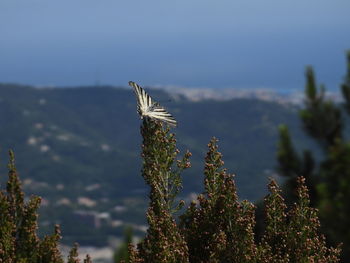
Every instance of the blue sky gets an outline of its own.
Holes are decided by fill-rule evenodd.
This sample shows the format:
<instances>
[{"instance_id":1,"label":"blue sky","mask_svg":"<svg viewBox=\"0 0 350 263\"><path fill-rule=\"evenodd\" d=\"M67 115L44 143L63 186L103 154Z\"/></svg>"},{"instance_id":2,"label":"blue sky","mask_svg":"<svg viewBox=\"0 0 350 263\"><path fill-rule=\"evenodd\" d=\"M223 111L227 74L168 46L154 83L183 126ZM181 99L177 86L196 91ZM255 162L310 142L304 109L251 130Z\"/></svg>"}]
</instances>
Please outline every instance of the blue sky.
<instances>
[{"instance_id":1,"label":"blue sky","mask_svg":"<svg viewBox=\"0 0 350 263\"><path fill-rule=\"evenodd\" d=\"M346 0L325 1L321 0L294 1L266 0L237 1L231 0L178 0L174 1L158 0L136 1L98 0L0 0L0 82L9 82L38 85L72 86L77 85L93 85L98 81L103 84L126 85L129 80L134 80L143 85L175 85L180 86L225 88L229 87L246 88L303 89L304 81L304 67L311 63L315 68L319 81L326 84L329 89L337 88L345 73L345 50L350 48L350 21L349 17L350 1Z\"/></svg>"}]
</instances>

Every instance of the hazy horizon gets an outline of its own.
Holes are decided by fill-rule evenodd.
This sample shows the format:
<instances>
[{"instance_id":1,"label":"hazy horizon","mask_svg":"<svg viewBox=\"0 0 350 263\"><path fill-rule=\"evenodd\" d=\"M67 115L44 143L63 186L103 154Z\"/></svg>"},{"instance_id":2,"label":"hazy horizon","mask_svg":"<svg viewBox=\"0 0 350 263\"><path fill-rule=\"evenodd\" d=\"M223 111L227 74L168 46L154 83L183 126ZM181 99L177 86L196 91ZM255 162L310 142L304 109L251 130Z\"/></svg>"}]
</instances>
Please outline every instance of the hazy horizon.
<instances>
[{"instance_id":1,"label":"hazy horizon","mask_svg":"<svg viewBox=\"0 0 350 263\"><path fill-rule=\"evenodd\" d=\"M319 82L325 84L328 89L333 90L338 87L345 73L346 66L345 51L350 48L350 21L348 17L350 2L343 0L335 2L310 0L304 1L283 2L275 0L261 1L231 1L225 0L218 2L193 0L189 1L164 2L159 0L122 2L109 0L99 1L85 0L50 2L42 0L13 0L0 2L0 33L2 37L0 44L0 82L39 85L69 86L102 84L126 86L129 80L133 80L145 86L158 85L169 85L191 87L222 88L265 88L289 90L304 88L304 66L313 65Z\"/></svg>"}]
</instances>

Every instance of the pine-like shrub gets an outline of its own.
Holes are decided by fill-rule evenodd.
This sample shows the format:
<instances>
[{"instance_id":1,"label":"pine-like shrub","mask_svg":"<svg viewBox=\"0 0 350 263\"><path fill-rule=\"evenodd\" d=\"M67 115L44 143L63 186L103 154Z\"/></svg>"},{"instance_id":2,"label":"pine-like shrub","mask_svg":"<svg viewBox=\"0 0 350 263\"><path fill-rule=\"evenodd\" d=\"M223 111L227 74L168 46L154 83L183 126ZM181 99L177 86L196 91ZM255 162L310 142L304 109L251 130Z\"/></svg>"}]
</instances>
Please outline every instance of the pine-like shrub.
<instances>
[{"instance_id":1,"label":"pine-like shrub","mask_svg":"<svg viewBox=\"0 0 350 263\"><path fill-rule=\"evenodd\" d=\"M204 180L205 192L198 197L198 205L194 201L181 218L181 229L185 236L190 253L189 257L191 262L252 262L256 257L256 248L253 229L255 223L254 216L254 206L250 203L245 201L241 202L238 199L234 182L233 175L229 174L222 167L224 163L221 158L223 156L217 150L216 140L214 137L208 145L209 150L205 159Z\"/></svg>"},{"instance_id":2,"label":"pine-like shrub","mask_svg":"<svg viewBox=\"0 0 350 263\"><path fill-rule=\"evenodd\" d=\"M178 202L175 198L181 187L180 172L190 166L188 159L190 154L186 153L182 160L177 160L176 158L179 152L176 148L176 142L174 134L169 133L169 128L164 128L161 123L157 122L149 121L145 119L141 128L141 133L143 137L142 153L143 161L142 175L146 182L150 187L150 205L147 214L147 218L149 226L145 239L138 245L138 249L131 252L131 262L151 262L156 263L160 262L175 263L184 263L188 262L188 249L184 237L181 232L176 223L172 213L180 209L183 202Z\"/></svg>"},{"instance_id":3,"label":"pine-like shrub","mask_svg":"<svg viewBox=\"0 0 350 263\"><path fill-rule=\"evenodd\" d=\"M46 236L42 239L37 236L38 222L38 215L37 211L40 205L41 198L36 196L30 197L29 201L25 202L24 194L22 190L20 181L15 167L14 154L10 150L10 157L8 179L6 190L0 190L0 263L63 263L64 261L59 250L59 241L61 238L60 229L57 224L54 230L54 233ZM77 245L75 245L69 255L68 262L79 262L77 258ZM84 263L91 263L91 259L88 255Z\"/></svg>"},{"instance_id":4,"label":"pine-like shrub","mask_svg":"<svg viewBox=\"0 0 350 263\"><path fill-rule=\"evenodd\" d=\"M316 209L310 207L310 201L304 177L298 177L296 201L289 210L281 194L281 190L273 179L269 185L270 194L265 198L265 227L261 240L256 240L254 233L255 221L255 206L249 202L239 200L236 191L233 175L226 172L222 159L222 155L218 150L217 141L214 137L208 145L208 152L205 159L204 178L204 192L195 199L176 222L174 214L180 207L183 201L177 201L176 197L181 187L180 172L190 166L189 158L191 154L187 152L183 159L176 161L177 153L175 135L170 132L168 127L164 127L162 123L144 119L141 129L141 133L143 137L142 154L143 162L142 175L150 188L150 204L147 214L149 228L145 238L135 249L130 243L129 250L129 262L155 263L176 262L206 263L240 262L244 263L271 262L339 262L340 248L328 248L323 235L319 232L320 226Z\"/></svg>"},{"instance_id":5,"label":"pine-like shrub","mask_svg":"<svg viewBox=\"0 0 350 263\"><path fill-rule=\"evenodd\" d=\"M305 133L317 143L318 151L312 150L304 150L302 154L297 151L294 146L287 126L280 126L280 137L277 154L279 175L286 177L286 183L284 187L287 192L286 199L290 202L295 202L295 195L291 194L295 188L296 178L301 175L305 176L310 193L311 204L319 209L319 214L322 225L322 229L326 236L329 243L335 245L341 242L344 244L342 254L342 258L343 262L348 262L350 257L350 231L349 227L350 221L350 144L348 129L345 124L349 124L350 104L350 52L348 52L346 57L347 63L346 74L343 82L340 88L343 95L343 100L341 103L332 100L328 97L324 86L317 83L316 76L312 67L307 67L306 71L305 98L303 107L299 112L300 117Z\"/></svg>"},{"instance_id":6,"label":"pine-like shrub","mask_svg":"<svg viewBox=\"0 0 350 263\"><path fill-rule=\"evenodd\" d=\"M270 194L265 199L266 227L265 232L259 245L259 262L318 262L327 263L339 261L340 248L327 248L324 235L319 233L320 223L317 214L317 210L309 206L310 202L307 188L305 185L305 177L297 177L297 201L288 212L287 207L284 202L280 189L275 181L271 180L269 187Z\"/></svg>"}]
</instances>

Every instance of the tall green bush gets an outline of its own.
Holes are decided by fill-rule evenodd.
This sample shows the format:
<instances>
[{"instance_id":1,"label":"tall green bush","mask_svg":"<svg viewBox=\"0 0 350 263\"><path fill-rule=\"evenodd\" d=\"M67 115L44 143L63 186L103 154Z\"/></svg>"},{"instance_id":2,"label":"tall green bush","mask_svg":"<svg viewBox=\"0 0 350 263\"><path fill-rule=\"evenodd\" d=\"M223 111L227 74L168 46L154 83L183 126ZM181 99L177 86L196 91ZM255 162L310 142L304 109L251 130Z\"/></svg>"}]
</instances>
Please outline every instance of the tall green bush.
<instances>
[{"instance_id":1,"label":"tall green bush","mask_svg":"<svg viewBox=\"0 0 350 263\"><path fill-rule=\"evenodd\" d=\"M129 257L130 257L128 248L129 244L132 244L133 240L133 230L131 226L128 226L124 231L124 240L123 242L118 248L115 252L113 257L115 263L125 262L129 262Z\"/></svg>"},{"instance_id":2,"label":"tall green bush","mask_svg":"<svg viewBox=\"0 0 350 263\"><path fill-rule=\"evenodd\" d=\"M346 121L350 112L350 52L347 53L347 72L341 87L344 103L337 103L326 97L325 89L322 85L318 86L313 68L309 67L306 70L305 101L303 109L300 110L300 116L304 130L311 138L315 140L320 147L321 157L315 158L311 151L305 150L302 155L296 152L286 126L281 126L280 131L280 137L277 156L279 165L278 168L280 175L287 177L286 188L288 195L288 199L292 202L296 199L291 195L293 188L293 183L296 178L301 175L307 178L307 184L310 190L312 204L316 206L320 211L320 217L322 224L322 228L331 244L343 243L343 261L347 262L350 257L350 229L349 231L350 220L350 143L347 130L345 128Z\"/></svg>"},{"instance_id":3,"label":"tall green bush","mask_svg":"<svg viewBox=\"0 0 350 263\"><path fill-rule=\"evenodd\" d=\"M150 188L150 204L147 214L149 226L145 239L138 244L137 249L130 245L129 249L130 257L128 262L141 263L190 262L192 263L253 262L339 262L340 248L328 248L324 237L320 232L320 226L317 215L317 210L310 207L310 201L304 177L299 177L296 184L297 190L296 202L288 210L277 183L272 180L269 186L270 193L265 200L265 229L260 240L256 240L253 230L255 226L255 206L249 202L239 200L236 191L233 175L228 173L223 166L222 154L218 150L217 141L214 137L208 145L208 152L205 159L204 178L204 192L193 201L176 222L174 212L178 210L183 202L176 199L181 187L181 179L180 174L183 169L190 167L189 158L191 154L187 152L181 160L176 161L177 153L175 135L170 132L168 127L164 127L162 123L150 120L144 120L141 129L141 133L143 137L142 154L143 162L142 175Z\"/></svg>"},{"instance_id":4,"label":"tall green bush","mask_svg":"<svg viewBox=\"0 0 350 263\"><path fill-rule=\"evenodd\" d=\"M46 236L42 239L37 236L38 222L38 215L37 211L40 205L41 198L36 196L30 197L29 201L25 202L24 194L21 185L16 169L14 155L11 151L10 156L8 179L6 190L0 190L0 263L63 263L64 261L59 250L59 241L61 238L60 229L57 224L54 230L54 233ZM73 259L77 256L77 246L74 246L70 254L68 262L78 262ZM91 258L87 256L85 263L91 263Z\"/></svg>"},{"instance_id":5,"label":"tall green bush","mask_svg":"<svg viewBox=\"0 0 350 263\"><path fill-rule=\"evenodd\" d=\"M180 160L175 159L179 152L176 147L175 135L169 132L169 128L164 128L161 123L152 121L145 119L141 128L141 133L143 137L142 152L143 162L142 175L145 181L150 187L150 205L147 214L147 218L149 226L146 236L142 242L138 245L138 249L131 252L131 262L149 262L158 263L162 262L175 263L188 262L188 249L184 238L173 217L173 213L181 208L183 202L176 201L176 196L181 187L180 172L190 166L189 161L190 154L186 153L184 157Z\"/></svg>"}]
</instances>

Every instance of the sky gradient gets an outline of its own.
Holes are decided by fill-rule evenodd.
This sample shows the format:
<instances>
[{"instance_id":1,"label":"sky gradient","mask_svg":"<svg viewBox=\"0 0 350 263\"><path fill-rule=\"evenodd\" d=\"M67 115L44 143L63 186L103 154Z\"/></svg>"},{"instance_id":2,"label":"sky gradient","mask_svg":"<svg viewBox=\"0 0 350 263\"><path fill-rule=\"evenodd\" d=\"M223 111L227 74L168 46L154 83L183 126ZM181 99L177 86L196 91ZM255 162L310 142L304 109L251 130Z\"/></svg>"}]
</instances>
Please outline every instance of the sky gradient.
<instances>
[{"instance_id":1,"label":"sky gradient","mask_svg":"<svg viewBox=\"0 0 350 263\"><path fill-rule=\"evenodd\" d=\"M62 0L58 1L38 0L2 0L0 4L0 82L45 85L65 86L102 84L119 85L126 85L129 80L133 80L143 85L173 85L177 86L226 88L230 87L243 88L271 88L280 90L302 89L304 84L304 67L310 64L314 66L319 81L326 84L329 89L337 88L345 73L345 50L350 49L350 21L349 17L350 1L346 0L328 1L323 0L293 1L267 0L238 1L186 0L169 1L159 0L138 1L86 0Z\"/></svg>"}]
</instances>

